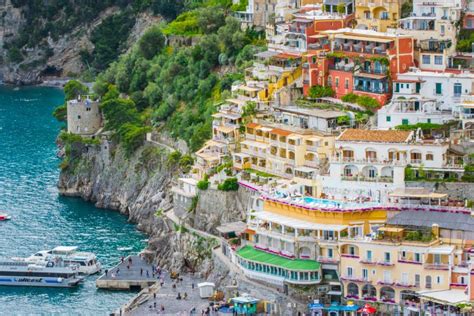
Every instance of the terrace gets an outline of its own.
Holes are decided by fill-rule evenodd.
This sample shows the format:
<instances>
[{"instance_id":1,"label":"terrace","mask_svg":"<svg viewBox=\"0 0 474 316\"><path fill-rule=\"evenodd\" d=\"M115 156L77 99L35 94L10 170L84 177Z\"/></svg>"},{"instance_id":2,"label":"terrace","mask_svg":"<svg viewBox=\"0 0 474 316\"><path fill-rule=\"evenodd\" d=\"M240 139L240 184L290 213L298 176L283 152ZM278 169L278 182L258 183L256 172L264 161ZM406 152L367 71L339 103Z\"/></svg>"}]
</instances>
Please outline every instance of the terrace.
<instances>
[{"instance_id":1,"label":"terrace","mask_svg":"<svg viewBox=\"0 0 474 316\"><path fill-rule=\"evenodd\" d=\"M337 34L333 43L333 51L348 52L352 52L361 54L380 55L388 55L388 51L393 47L393 39L379 38L369 37L365 37L361 35L355 35Z\"/></svg>"}]
</instances>

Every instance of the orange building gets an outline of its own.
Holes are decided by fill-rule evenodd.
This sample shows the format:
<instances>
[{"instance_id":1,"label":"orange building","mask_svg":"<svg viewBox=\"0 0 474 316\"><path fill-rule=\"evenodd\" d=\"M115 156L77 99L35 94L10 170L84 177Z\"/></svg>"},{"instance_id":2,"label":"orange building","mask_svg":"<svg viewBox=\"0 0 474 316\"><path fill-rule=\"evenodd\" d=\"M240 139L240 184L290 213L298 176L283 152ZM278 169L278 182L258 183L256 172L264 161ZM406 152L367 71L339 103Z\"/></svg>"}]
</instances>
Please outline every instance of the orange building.
<instances>
[{"instance_id":1,"label":"orange building","mask_svg":"<svg viewBox=\"0 0 474 316\"><path fill-rule=\"evenodd\" d=\"M307 60L303 67L304 93L308 93L310 87L316 85L331 86L335 92L337 99L349 93L368 96L374 98L382 105L390 99L391 93L391 79L396 77L398 73L403 73L408 71L410 67L414 65L414 44L412 36L383 33L368 30L346 29L334 31L325 31L312 37L315 42L312 46L313 50L308 51Z\"/></svg>"}]
</instances>

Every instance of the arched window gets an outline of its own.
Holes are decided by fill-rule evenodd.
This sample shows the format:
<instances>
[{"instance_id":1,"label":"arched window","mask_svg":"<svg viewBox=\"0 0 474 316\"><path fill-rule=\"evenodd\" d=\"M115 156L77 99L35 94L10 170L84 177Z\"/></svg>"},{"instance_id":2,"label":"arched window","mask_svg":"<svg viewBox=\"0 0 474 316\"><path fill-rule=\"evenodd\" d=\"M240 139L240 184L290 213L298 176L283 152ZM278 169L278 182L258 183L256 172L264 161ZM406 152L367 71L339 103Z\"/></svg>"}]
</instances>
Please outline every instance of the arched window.
<instances>
[{"instance_id":1,"label":"arched window","mask_svg":"<svg viewBox=\"0 0 474 316\"><path fill-rule=\"evenodd\" d=\"M425 277L425 288L430 289L432 288L432 280L431 275L430 277L429 275Z\"/></svg>"}]
</instances>

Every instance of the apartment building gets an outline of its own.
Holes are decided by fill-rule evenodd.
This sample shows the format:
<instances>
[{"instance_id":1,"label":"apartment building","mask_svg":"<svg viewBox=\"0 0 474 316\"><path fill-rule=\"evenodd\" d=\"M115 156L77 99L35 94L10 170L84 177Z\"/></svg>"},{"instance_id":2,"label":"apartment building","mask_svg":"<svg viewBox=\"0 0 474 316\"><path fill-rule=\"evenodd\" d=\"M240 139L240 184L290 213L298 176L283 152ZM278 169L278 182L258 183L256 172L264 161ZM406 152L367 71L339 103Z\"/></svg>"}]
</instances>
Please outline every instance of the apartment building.
<instances>
[{"instance_id":1,"label":"apartment building","mask_svg":"<svg viewBox=\"0 0 474 316\"><path fill-rule=\"evenodd\" d=\"M235 168L240 169L252 169L264 172L284 178L291 179L295 176L295 172L298 168L306 166L317 170L322 167L333 153L334 149L334 137L321 135L313 131L291 127L286 125L257 123L250 123L246 125L245 138L240 144L240 152L233 154L233 163Z\"/></svg>"},{"instance_id":2,"label":"apartment building","mask_svg":"<svg viewBox=\"0 0 474 316\"><path fill-rule=\"evenodd\" d=\"M411 35L415 39L417 44L415 50L419 68L423 70L444 70L452 67L452 56L455 52L457 29L456 24L460 19L464 1L462 0L435 0L433 1L413 0L413 12L409 17L399 20L400 32Z\"/></svg>"},{"instance_id":3,"label":"apartment building","mask_svg":"<svg viewBox=\"0 0 474 316\"><path fill-rule=\"evenodd\" d=\"M431 170L435 172L444 172L463 173L463 166L456 156L449 153L449 144L443 140L423 139L421 132L389 130L368 130L346 129L335 141L335 154L330 160L329 176L322 176L323 192L334 197L348 199L363 199L382 202L387 201L388 194L397 188L403 188L405 184L405 170L407 166L416 169L423 165L424 170Z\"/></svg>"},{"instance_id":4,"label":"apartment building","mask_svg":"<svg viewBox=\"0 0 474 316\"><path fill-rule=\"evenodd\" d=\"M380 0L355 0L355 12L357 23L357 28L362 29L375 30L373 31L385 32L390 28L396 28L400 17L401 7L404 1L400 0L390 0L386 1Z\"/></svg>"},{"instance_id":5,"label":"apartment building","mask_svg":"<svg viewBox=\"0 0 474 316\"><path fill-rule=\"evenodd\" d=\"M308 93L310 86L319 85L331 86L335 92L337 99L349 93L368 96L374 98L382 105L389 101L391 94L391 78L395 78L398 74L406 72L413 64L413 40L411 36L377 32L370 30L346 29L321 32L320 36L316 39L322 46L329 42L331 47L328 52L323 51L311 52L303 69L304 84L303 85L304 93Z\"/></svg>"},{"instance_id":6,"label":"apartment building","mask_svg":"<svg viewBox=\"0 0 474 316\"><path fill-rule=\"evenodd\" d=\"M339 240L341 256L341 277L344 287L345 299L354 300L358 302L377 302L383 305L378 311L392 314L401 312L405 315L421 315L423 311L430 309L427 304L423 304L421 297L440 292L449 292L452 288L467 289L469 276L467 263L470 257L466 249L470 249L472 242L473 230L469 223L473 221L471 214L467 212L454 212L448 213L429 211L412 211L402 211L386 221L387 225L377 229L377 233L370 237L358 236L354 238L343 238ZM456 222L466 224L452 224Z\"/></svg>"},{"instance_id":7,"label":"apartment building","mask_svg":"<svg viewBox=\"0 0 474 316\"><path fill-rule=\"evenodd\" d=\"M338 249L338 241L341 236L370 233L371 225L381 225L386 219L386 211L375 208L371 209L347 203L294 195L291 189L287 188L270 193L263 194L258 205L248 215L248 227L246 237L246 245L241 249L236 251L236 255L240 258L239 263L245 274L249 277L282 287L287 292L286 284L315 286L323 284L326 289L330 285L335 287L339 286L338 267L341 258ZM327 297L328 303L340 299L341 289L326 294L333 297ZM260 267L256 264L272 265L272 262L279 262L277 269ZM301 267L302 271L293 271L297 266ZM279 271L280 266L289 268ZM268 258L262 263L259 258ZM308 212L309 207L314 211Z\"/></svg>"},{"instance_id":8,"label":"apartment building","mask_svg":"<svg viewBox=\"0 0 474 316\"><path fill-rule=\"evenodd\" d=\"M421 123L433 123L442 124L455 118L463 95L471 95L473 86L474 74L467 72L439 72L423 71L415 68L410 71L399 75L393 81L393 97L390 103L379 110L377 114L378 118L377 124L379 128L384 129L394 128L399 125L407 125ZM469 110L464 112L469 115Z\"/></svg>"}]
</instances>

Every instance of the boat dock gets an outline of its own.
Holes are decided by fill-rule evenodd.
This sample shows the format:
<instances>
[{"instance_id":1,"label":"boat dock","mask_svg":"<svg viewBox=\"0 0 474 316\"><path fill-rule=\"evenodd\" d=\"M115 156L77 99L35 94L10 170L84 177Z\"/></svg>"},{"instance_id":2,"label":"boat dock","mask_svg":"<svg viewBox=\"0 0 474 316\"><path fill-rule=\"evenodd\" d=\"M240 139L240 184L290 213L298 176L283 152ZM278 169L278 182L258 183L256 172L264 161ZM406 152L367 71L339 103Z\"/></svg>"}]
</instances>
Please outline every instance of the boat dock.
<instances>
[{"instance_id":1,"label":"boat dock","mask_svg":"<svg viewBox=\"0 0 474 316\"><path fill-rule=\"evenodd\" d=\"M103 274L96 280L96 284L97 288L119 290L138 290L143 289L152 285L159 281L156 274L153 278L152 265L148 263L139 256L128 256L121 262Z\"/></svg>"}]
</instances>

